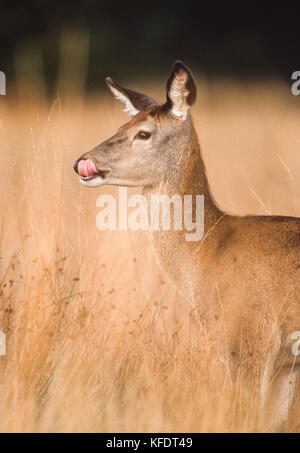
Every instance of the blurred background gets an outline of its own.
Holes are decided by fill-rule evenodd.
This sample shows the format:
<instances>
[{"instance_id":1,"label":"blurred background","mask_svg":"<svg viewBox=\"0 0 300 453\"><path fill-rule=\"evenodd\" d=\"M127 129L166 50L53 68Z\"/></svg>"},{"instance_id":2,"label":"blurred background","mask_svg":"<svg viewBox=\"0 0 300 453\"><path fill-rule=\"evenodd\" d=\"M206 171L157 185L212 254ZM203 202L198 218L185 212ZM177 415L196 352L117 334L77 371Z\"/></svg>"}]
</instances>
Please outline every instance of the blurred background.
<instances>
[{"instance_id":1,"label":"blurred background","mask_svg":"<svg viewBox=\"0 0 300 453\"><path fill-rule=\"evenodd\" d=\"M135 432L266 431L269 423L262 417L258 398L260 382L253 382L253 389L244 388L242 371L235 386L229 381L223 359L217 353L208 333L197 323L197 308L177 293L154 261L147 233L125 231L101 232L96 228L97 198L102 193L118 196L118 188L106 186L92 190L80 184L73 170L73 163L79 156L113 134L128 118L106 87L104 77L109 75L130 88L145 92L163 102L165 98L165 84L175 58L180 58L191 68L197 81L198 97L192 112L213 195L221 208L235 214L275 214L300 216L300 97L291 94L291 73L300 69L299 48L299 15L292 3L268 6L258 2L223 3L192 1L152 2L70 1L57 2L25 0L11 2L3 0L0 9L0 70L6 73L7 95L0 97L0 329L7 335L7 355L0 357L0 431L45 432L82 431ZM289 431L300 431L300 412L293 411L289 423ZM140 189L128 189L128 196Z\"/></svg>"},{"instance_id":2,"label":"blurred background","mask_svg":"<svg viewBox=\"0 0 300 453\"><path fill-rule=\"evenodd\" d=\"M108 0L65 1L57 3L45 0L40 2L29 0L11 2L4 0L1 4L0 48L0 67L6 73L10 90L15 86L20 66L29 75L39 68L45 76L45 91L51 96L55 91L58 72L68 70L76 79L83 65L85 72L84 85L88 91L101 90L104 77L109 73L123 80L135 78L157 79L166 74L175 59L183 59L196 71L200 71L210 78L229 77L249 79L253 78L270 77L288 81L292 72L299 66L299 32L300 18L296 4L290 2L285 8L281 3L253 2L245 4L230 1L222 3L174 0L170 3L153 0L147 5L135 0L128 2L112 2Z\"/></svg>"}]
</instances>

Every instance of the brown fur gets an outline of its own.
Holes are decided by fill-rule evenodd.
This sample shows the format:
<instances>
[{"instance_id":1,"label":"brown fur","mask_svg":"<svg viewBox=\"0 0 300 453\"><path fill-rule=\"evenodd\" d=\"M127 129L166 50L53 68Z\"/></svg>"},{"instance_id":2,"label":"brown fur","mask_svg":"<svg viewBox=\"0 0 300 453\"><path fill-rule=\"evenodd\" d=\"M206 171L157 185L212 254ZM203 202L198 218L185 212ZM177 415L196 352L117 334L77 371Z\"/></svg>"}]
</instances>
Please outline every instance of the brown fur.
<instances>
[{"instance_id":1,"label":"brown fur","mask_svg":"<svg viewBox=\"0 0 300 453\"><path fill-rule=\"evenodd\" d=\"M144 187L143 192L150 200L151 194L205 195L205 234L200 242L186 242L185 231L155 231L151 233L154 252L162 268L184 297L194 308L199 328L205 329L216 344L219 352L223 356L233 378L241 368L245 369L249 385L257 381L268 383L262 391L262 401L275 418L270 423L270 430L284 421L287 415L286 392L282 390L292 375L296 376L300 362L292 353L291 333L300 329L300 218L273 216L235 216L224 212L218 207L211 194L197 136L189 114L184 121L173 115L169 101L163 105L153 105L142 111L120 129L116 135L82 157L94 159L99 169L114 162L131 174L130 182ZM151 146L140 142L139 153L132 150L135 130L155 126ZM178 71L189 71L180 65L168 81L169 90ZM188 87L194 89L190 73L187 73ZM141 179L133 170L138 165L139 174L147 170ZM118 181L119 176L112 167L112 173ZM189 90L181 100L187 102Z\"/></svg>"}]
</instances>

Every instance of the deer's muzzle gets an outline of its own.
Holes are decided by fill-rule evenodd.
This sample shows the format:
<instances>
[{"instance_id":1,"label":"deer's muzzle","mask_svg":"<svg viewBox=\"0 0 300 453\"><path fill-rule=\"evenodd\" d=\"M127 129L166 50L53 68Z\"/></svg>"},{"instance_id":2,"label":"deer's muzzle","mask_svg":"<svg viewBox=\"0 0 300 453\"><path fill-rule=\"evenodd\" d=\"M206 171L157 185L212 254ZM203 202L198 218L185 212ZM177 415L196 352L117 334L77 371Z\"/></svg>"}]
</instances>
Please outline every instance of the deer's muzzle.
<instances>
[{"instance_id":1,"label":"deer's muzzle","mask_svg":"<svg viewBox=\"0 0 300 453\"><path fill-rule=\"evenodd\" d=\"M80 159L74 163L74 170L82 177L88 179L93 177L99 173L99 171L96 166L92 159Z\"/></svg>"}]
</instances>

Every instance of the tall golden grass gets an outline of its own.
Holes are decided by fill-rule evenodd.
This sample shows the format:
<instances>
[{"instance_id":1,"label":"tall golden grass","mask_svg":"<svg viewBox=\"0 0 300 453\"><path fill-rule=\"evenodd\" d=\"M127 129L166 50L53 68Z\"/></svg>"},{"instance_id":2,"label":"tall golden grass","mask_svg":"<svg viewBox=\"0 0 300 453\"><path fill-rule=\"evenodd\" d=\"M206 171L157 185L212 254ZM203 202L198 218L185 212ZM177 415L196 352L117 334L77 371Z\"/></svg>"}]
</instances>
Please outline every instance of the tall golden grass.
<instances>
[{"instance_id":1,"label":"tall golden grass","mask_svg":"<svg viewBox=\"0 0 300 453\"><path fill-rule=\"evenodd\" d=\"M221 364L207 333L200 330L194 320L192 307L177 294L155 263L146 233L125 231L101 232L96 228L96 200L100 193L117 193L117 188L89 189L79 184L72 168L73 161L90 148L109 136L127 119L118 103L105 96L65 102L58 97L50 106L42 100L0 100L1 232L0 241L0 329L7 335L7 355L0 357L0 430L7 432L204 432L263 431L268 429L267 421L261 417L258 399L243 384L243 372L234 384ZM210 83L199 76L199 99L193 113L214 197L223 208L236 214L263 213L300 216L300 140L298 100L291 95L288 87L274 82L238 83L228 82ZM289 422L289 431L300 431L299 415L292 413ZM162 94L156 87L149 87L150 94Z\"/></svg>"}]
</instances>

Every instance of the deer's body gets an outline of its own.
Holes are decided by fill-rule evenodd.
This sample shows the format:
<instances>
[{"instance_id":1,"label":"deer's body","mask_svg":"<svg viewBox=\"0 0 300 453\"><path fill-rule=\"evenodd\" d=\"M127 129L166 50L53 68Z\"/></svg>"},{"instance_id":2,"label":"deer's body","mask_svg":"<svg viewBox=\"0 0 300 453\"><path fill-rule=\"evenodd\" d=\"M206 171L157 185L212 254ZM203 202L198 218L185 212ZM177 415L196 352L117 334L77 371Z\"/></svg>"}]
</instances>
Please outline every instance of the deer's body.
<instances>
[{"instance_id":1,"label":"deer's body","mask_svg":"<svg viewBox=\"0 0 300 453\"><path fill-rule=\"evenodd\" d=\"M160 265L187 300L196 307L199 320L211 334L230 366L233 377L242 362L246 362L250 379L258 375L266 385L262 395L264 400L269 378L275 375L268 400L277 423L286 419L291 392L298 370L298 358L291 353L291 334L300 330L300 219L280 216L251 216L241 217L230 215L219 209L210 192L197 136L188 109L195 99L195 86L191 75L184 65L177 63L167 85L167 104L159 105L152 99L121 87L109 79L108 83L114 94L135 110L133 119L119 129L116 135L83 156L76 164L76 169L86 185L114 184L143 186L143 193L149 198L153 195L204 195L204 209L205 233L201 241L191 242L186 241L184 231L151 231L153 250Z\"/></svg>"}]
</instances>

